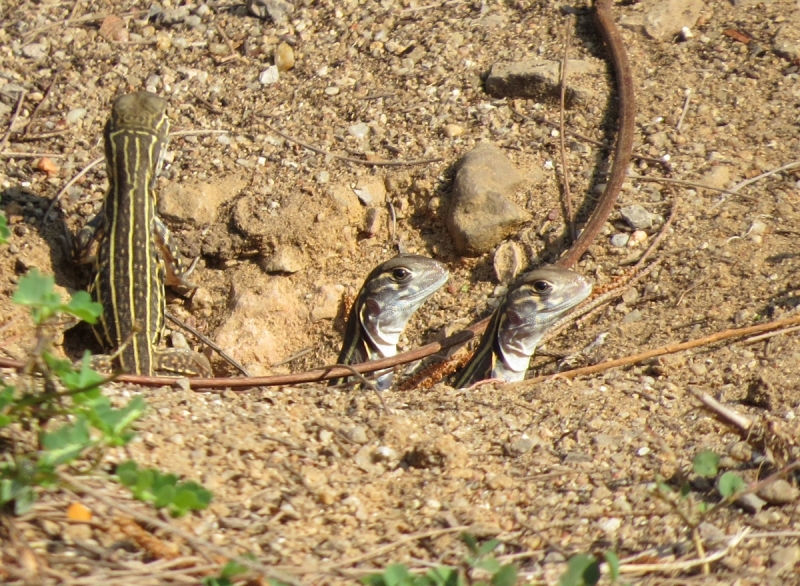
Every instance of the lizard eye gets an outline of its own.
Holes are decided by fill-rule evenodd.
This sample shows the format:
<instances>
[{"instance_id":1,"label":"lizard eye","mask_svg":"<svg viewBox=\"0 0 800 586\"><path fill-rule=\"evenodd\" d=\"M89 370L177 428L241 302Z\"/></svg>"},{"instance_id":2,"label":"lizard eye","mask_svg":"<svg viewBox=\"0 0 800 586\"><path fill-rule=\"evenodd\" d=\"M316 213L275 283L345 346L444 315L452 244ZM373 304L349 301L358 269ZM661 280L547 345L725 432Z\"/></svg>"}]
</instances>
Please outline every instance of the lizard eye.
<instances>
[{"instance_id":1,"label":"lizard eye","mask_svg":"<svg viewBox=\"0 0 800 586\"><path fill-rule=\"evenodd\" d=\"M547 291L551 288L551 284L547 281L543 280L537 280L532 283L533 290L539 293L543 293Z\"/></svg>"},{"instance_id":2,"label":"lizard eye","mask_svg":"<svg viewBox=\"0 0 800 586\"><path fill-rule=\"evenodd\" d=\"M408 269L401 267L393 269L391 274L393 279L398 282L402 282L406 280L411 277L411 273Z\"/></svg>"}]
</instances>

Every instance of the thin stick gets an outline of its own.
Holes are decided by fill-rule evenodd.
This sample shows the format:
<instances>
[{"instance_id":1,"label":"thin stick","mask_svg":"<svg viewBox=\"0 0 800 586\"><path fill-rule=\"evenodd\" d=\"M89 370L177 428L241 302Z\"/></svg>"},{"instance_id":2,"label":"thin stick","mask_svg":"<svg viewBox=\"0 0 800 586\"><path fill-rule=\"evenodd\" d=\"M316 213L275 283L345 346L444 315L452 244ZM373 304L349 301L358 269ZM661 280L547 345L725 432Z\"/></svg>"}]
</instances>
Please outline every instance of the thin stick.
<instances>
[{"instance_id":1,"label":"thin stick","mask_svg":"<svg viewBox=\"0 0 800 586\"><path fill-rule=\"evenodd\" d=\"M197 338L216 352L226 361L239 371L245 376L250 376L250 375L246 368L228 354L220 347L195 328L189 325L169 312L165 312L166 317L171 321L196 336Z\"/></svg>"},{"instance_id":2,"label":"thin stick","mask_svg":"<svg viewBox=\"0 0 800 586\"><path fill-rule=\"evenodd\" d=\"M570 17L565 26L565 33L564 50L561 68L560 91L559 124L559 148L560 152L565 215L571 242L575 242L577 236L569 183L569 172L566 153L565 114L566 89L567 85L568 53L571 36L571 25L573 25L573 21Z\"/></svg>"},{"instance_id":3,"label":"thin stick","mask_svg":"<svg viewBox=\"0 0 800 586\"><path fill-rule=\"evenodd\" d=\"M97 490L80 481L75 477L65 473L58 473L59 477L68 484L84 494L88 494L110 508L121 512L140 522L157 528L180 537L197 550L205 549L227 559L231 559L253 571L274 579L286 582L295 586L300 586L296 579L279 572L259 562L249 558L235 555L221 547L199 538L184 530L164 522L157 518L145 515L126 505L120 504L117 500L107 497Z\"/></svg>"},{"instance_id":4,"label":"thin stick","mask_svg":"<svg viewBox=\"0 0 800 586\"><path fill-rule=\"evenodd\" d=\"M527 389L533 385L547 380L564 379L571 379L581 376L593 374L614 368L634 364L655 357L679 352L711 344L728 339L756 334L781 328L792 325L800 324L800 316L794 316L759 325L742 328L729 329L682 343L670 344L654 349L617 359L607 361L590 366L563 372L553 375L545 375L531 378L518 383L512 383L503 387L507 390Z\"/></svg>"},{"instance_id":5,"label":"thin stick","mask_svg":"<svg viewBox=\"0 0 800 586\"><path fill-rule=\"evenodd\" d=\"M44 216L44 224L48 223L48 218L50 214L59 200L69 189L73 185L88 173L94 167L104 161L105 157L99 157L92 161L82 170L71 179L56 195L53 199Z\"/></svg>"},{"instance_id":6,"label":"thin stick","mask_svg":"<svg viewBox=\"0 0 800 586\"><path fill-rule=\"evenodd\" d=\"M704 189L730 195L737 195L746 199L756 200L755 199L738 193L734 191L708 186L700 183L684 180L662 177L655 177L638 175L628 173L627 178L641 181L672 184L699 189Z\"/></svg>"},{"instance_id":7,"label":"thin stick","mask_svg":"<svg viewBox=\"0 0 800 586\"><path fill-rule=\"evenodd\" d=\"M762 179L796 167L800 167L800 161L796 161L782 166L778 168L768 171L750 179L741 182L732 188L733 193L738 195L738 191L745 187L750 185ZM711 209L715 209L727 200L723 197L718 202L713 205Z\"/></svg>"},{"instance_id":8,"label":"thin stick","mask_svg":"<svg viewBox=\"0 0 800 586\"><path fill-rule=\"evenodd\" d=\"M800 326L788 328L782 330L761 335L746 339L741 342L743 344L751 344L766 339L776 336L795 332L796 331L800 331Z\"/></svg>"},{"instance_id":9,"label":"thin stick","mask_svg":"<svg viewBox=\"0 0 800 586\"><path fill-rule=\"evenodd\" d=\"M699 566L709 564L724 557L743 540L750 531L750 527L746 527L731 539L725 548L707 556L692 560L659 564L623 564L619 566L619 572L626 574L639 574L653 572L672 572L690 569Z\"/></svg>"},{"instance_id":10,"label":"thin stick","mask_svg":"<svg viewBox=\"0 0 800 586\"><path fill-rule=\"evenodd\" d=\"M571 268L586 251L599 234L615 205L627 173L627 168L631 159L635 126L635 99L632 73L626 50L619 31L615 23L612 8L612 0L595 0L595 20L609 51L614 68L618 95L619 125L613 164L604 190L595 209L581 234L566 253L554 264L563 268Z\"/></svg>"},{"instance_id":11,"label":"thin stick","mask_svg":"<svg viewBox=\"0 0 800 586\"><path fill-rule=\"evenodd\" d=\"M743 432L749 431L754 423L746 416L727 406L723 405L706 393L704 393L692 387L686 389L695 396L704 406L718 415L724 420L738 428Z\"/></svg>"},{"instance_id":12,"label":"thin stick","mask_svg":"<svg viewBox=\"0 0 800 586\"><path fill-rule=\"evenodd\" d=\"M676 131L680 132L684 120L687 113L690 102L691 94L692 89L688 88L684 91L685 97L683 108L682 112L676 125Z\"/></svg>"},{"instance_id":13,"label":"thin stick","mask_svg":"<svg viewBox=\"0 0 800 586\"><path fill-rule=\"evenodd\" d=\"M3 137L0 141L0 151L4 150L12 132L13 127L20 113L27 92L23 89L20 93L16 107L16 108L12 116L7 130Z\"/></svg>"},{"instance_id":14,"label":"thin stick","mask_svg":"<svg viewBox=\"0 0 800 586\"><path fill-rule=\"evenodd\" d=\"M272 367L282 366L286 364L290 363L312 352L312 348L308 347L294 354L279 362L272 364Z\"/></svg>"}]
</instances>

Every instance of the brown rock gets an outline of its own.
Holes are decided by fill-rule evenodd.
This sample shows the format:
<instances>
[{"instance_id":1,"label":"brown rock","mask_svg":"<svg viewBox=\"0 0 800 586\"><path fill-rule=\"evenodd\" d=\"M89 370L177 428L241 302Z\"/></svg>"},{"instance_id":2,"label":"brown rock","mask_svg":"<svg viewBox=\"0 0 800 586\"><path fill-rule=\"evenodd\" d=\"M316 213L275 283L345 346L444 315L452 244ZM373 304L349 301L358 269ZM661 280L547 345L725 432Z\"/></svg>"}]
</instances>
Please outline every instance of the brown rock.
<instances>
[{"instance_id":1,"label":"brown rock","mask_svg":"<svg viewBox=\"0 0 800 586\"><path fill-rule=\"evenodd\" d=\"M160 189L158 200L158 211L162 217L199 226L211 224L216 218L217 211L221 205L234 197L245 187L246 183L243 179L234 177L227 177L210 183L206 182L169 182Z\"/></svg>"},{"instance_id":2,"label":"brown rock","mask_svg":"<svg viewBox=\"0 0 800 586\"><path fill-rule=\"evenodd\" d=\"M477 256L490 251L505 238L516 231L522 224L530 219L530 214L506 198L523 183L524 179L511 164L499 148L489 143L483 143L458 160L451 205L447 217L447 225L458 253L464 256Z\"/></svg>"}]
</instances>

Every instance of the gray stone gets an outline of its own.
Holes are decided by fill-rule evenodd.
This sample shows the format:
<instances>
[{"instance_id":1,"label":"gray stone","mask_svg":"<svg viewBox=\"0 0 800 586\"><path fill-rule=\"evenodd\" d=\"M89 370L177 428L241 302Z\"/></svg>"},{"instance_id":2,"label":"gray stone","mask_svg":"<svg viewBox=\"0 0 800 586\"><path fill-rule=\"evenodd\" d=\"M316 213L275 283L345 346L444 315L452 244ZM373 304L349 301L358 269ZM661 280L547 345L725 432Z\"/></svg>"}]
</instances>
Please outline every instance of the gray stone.
<instances>
[{"instance_id":1,"label":"gray stone","mask_svg":"<svg viewBox=\"0 0 800 586\"><path fill-rule=\"evenodd\" d=\"M282 25L287 24L289 20L289 16L295 11L294 5L290 2L283 0L248 0L246 4L249 13L259 18L266 19L268 16L275 24Z\"/></svg>"},{"instance_id":2,"label":"gray stone","mask_svg":"<svg viewBox=\"0 0 800 586\"><path fill-rule=\"evenodd\" d=\"M477 256L489 252L501 241L518 230L521 225L530 219L529 214L506 197L523 184L524 179L514 168L499 148L489 143L483 143L462 157L456 164L457 171L453 189L452 200L446 221L457 252L464 256Z\"/></svg>"},{"instance_id":3,"label":"gray stone","mask_svg":"<svg viewBox=\"0 0 800 586\"><path fill-rule=\"evenodd\" d=\"M486 80L485 86L488 93L496 97L525 98L540 100L558 100L560 95L560 76L561 62L554 60L544 60L530 59L517 62L498 62L493 65ZM599 73L599 67L592 62L580 60L569 60L567 74L566 106L571 107L579 103L586 103L593 95L593 91L575 85L574 80L582 75Z\"/></svg>"},{"instance_id":4,"label":"gray stone","mask_svg":"<svg viewBox=\"0 0 800 586\"><path fill-rule=\"evenodd\" d=\"M679 34L684 27L693 29L705 6L705 2L701 0L647 0L643 4L645 15L644 28L647 35L654 39L666 41Z\"/></svg>"},{"instance_id":5,"label":"gray stone","mask_svg":"<svg viewBox=\"0 0 800 586\"><path fill-rule=\"evenodd\" d=\"M361 122L350 126L348 129L348 133L355 138L359 139L363 139L368 135L370 131L370 127L365 123Z\"/></svg>"},{"instance_id":6,"label":"gray stone","mask_svg":"<svg viewBox=\"0 0 800 586\"><path fill-rule=\"evenodd\" d=\"M47 46L41 43L34 43L32 44L26 45L22 48L22 52L25 57L38 60L43 58L47 56L48 51Z\"/></svg>"},{"instance_id":7,"label":"gray stone","mask_svg":"<svg viewBox=\"0 0 800 586\"><path fill-rule=\"evenodd\" d=\"M624 220L634 229L644 230L652 227L661 217L656 214L651 213L641 206L637 205L631 205L620 209L620 213Z\"/></svg>"},{"instance_id":8,"label":"gray stone","mask_svg":"<svg viewBox=\"0 0 800 586\"><path fill-rule=\"evenodd\" d=\"M783 57L793 62L800 60L800 23L790 21L781 25L777 31L773 39L773 50Z\"/></svg>"},{"instance_id":9,"label":"gray stone","mask_svg":"<svg viewBox=\"0 0 800 586\"><path fill-rule=\"evenodd\" d=\"M610 240L612 246L622 248L626 246L630 238L630 234L621 233L617 233L612 236Z\"/></svg>"},{"instance_id":10,"label":"gray stone","mask_svg":"<svg viewBox=\"0 0 800 586\"><path fill-rule=\"evenodd\" d=\"M69 124L74 124L85 117L87 114L87 108L74 108L68 112L65 116L65 121Z\"/></svg>"}]
</instances>

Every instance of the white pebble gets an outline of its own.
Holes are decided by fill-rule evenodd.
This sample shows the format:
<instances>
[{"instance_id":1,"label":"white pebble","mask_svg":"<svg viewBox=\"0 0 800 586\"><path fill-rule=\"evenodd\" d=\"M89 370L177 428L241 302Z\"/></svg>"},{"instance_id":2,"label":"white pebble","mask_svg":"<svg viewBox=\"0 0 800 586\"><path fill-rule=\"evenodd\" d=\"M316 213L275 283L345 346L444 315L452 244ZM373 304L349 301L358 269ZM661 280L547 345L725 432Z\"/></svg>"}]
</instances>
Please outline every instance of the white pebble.
<instances>
[{"instance_id":1,"label":"white pebble","mask_svg":"<svg viewBox=\"0 0 800 586\"><path fill-rule=\"evenodd\" d=\"M66 114L65 119L67 123L72 124L77 122L85 117L87 113L87 109L83 108L76 108L71 110Z\"/></svg>"},{"instance_id":2,"label":"white pebble","mask_svg":"<svg viewBox=\"0 0 800 586\"><path fill-rule=\"evenodd\" d=\"M348 133L352 136L358 139L363 139L369 134L370 130L369 126L364 122L351 125L348 129Z\"/></svg>"},{"instance_id":3,"label":"white pebble","mask_svg":"<svg viewBox=\"0 0 800 586\"><path fill-rule=\"evenodd\" d=\"M263 85L269 85L273 84L277 82L279 78L279 71L277 66L274 65L269 67L260 73L259 78L259 82Z\"/></svg>"},{"instance_id":4,"label":"white pebble","mask_svg":"<svg viewBox=\"0 0 800 586\"><path fill-rule=\"evenodd\" d=\"M646 446L641 448L637 451L637 456L644 456L650 453L650 448Z\"/></svg>"}]
</instances>

